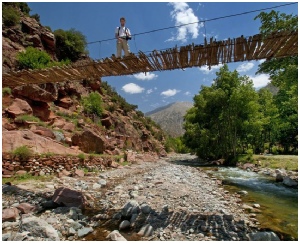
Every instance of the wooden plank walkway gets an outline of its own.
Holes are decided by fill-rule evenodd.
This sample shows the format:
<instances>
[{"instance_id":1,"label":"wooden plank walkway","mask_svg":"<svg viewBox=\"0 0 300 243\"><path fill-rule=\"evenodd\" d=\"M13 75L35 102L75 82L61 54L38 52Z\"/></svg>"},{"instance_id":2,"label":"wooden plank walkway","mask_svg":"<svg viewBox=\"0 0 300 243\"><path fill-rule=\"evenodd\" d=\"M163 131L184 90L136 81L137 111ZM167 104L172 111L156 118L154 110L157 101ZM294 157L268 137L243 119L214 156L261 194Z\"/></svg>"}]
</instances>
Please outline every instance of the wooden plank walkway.
<instances>
[{"instance_id":1,"label":"wooden plank walkway","mask_svg":"<svg viewBox=\"0 0 300 243\"><path fill-rule=\"evenodd\" d=\"M201 45L192 44L178 48L176 47L160 51L155 50L147 55L140 51L137 55L131 54L130 56L119 59L114 56L96 61L92 61L84 65L71 65L60 67L55 67L39 70L24 70L2 74L2 87L14 87L26 84L38 84L80 80L92 78L97 78L109 76L113 76L130 75L142 72L148 72L200 67L206 65L210 68L211 66L225 63L246 61L263 59L278 58L289 56L298 56L298 31L292 32L282 32L273 33L265 39L259 34L246 38L242 36L237 38L220 41L213 40L213 38Z\"/></svg>"}]
</instances>

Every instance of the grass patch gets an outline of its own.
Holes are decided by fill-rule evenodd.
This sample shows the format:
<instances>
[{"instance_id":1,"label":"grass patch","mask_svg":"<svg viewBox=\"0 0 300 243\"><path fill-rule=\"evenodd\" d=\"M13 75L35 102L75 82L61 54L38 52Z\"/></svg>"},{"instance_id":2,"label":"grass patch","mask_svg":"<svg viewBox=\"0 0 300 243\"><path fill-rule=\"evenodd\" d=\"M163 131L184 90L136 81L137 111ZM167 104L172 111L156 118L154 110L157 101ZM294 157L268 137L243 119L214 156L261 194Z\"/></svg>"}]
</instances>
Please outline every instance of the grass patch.
<instances>
[{"instance_id":1,"label":"grass patch","mask_svg":"<svg viewBox=\"0 0 300 243\"><path fill-rule=\"evenodd\" d=\"M4 96L11 95L11 88L8 87L4 87L2 90L2 96Z\"/></svg>"},{"instance_id":2,"label":"grass patch","mask_svg":"<svg viewBox=\"0 0 300 243\"><path fill-rule=\"evenodd\" d=\"M28 121L29 122L41 122L39 118L31 115L22 115L17 117L16 116L15 121L20 123Z\"/></svg>"},{"instance_id":3,"label":"grass patch","mask_svg":"<svg viewBox=\"0 0 300 243\"><path fill-rule=\"evenodd\" d=\"M43 182L48 181L52 181L54 177L53 175L43 176L34 176L28 173L21 175L14 175L13 177L9 178L2 178L2 184L4 184L8 182L11 182L13 184L18 184L30 181L33 181L35 183L38 181Z\"/></svg>"},{"instance_id":4,"label":"grass patch","mask_svg":"<svg viewBox=\"0 0 300 243\"><path fill-rule=\"evenodd\" d=\"M278 169L283 168L287 170L298 170L298 156L296 155L253 155L253 161L251 161L247 160L248 156L249 155L240 155L238 161L242 163L247 163L247 162L251 163L255 163L258 161L262 162L261 163L261 167L266 168Z\"/></svg>"},{"instance_id":5,"label":"grass patch","mask_svg":"<svg viewBox=\"0 0 300 243\"><path fill-rule=\"evenodd\" d=\"M17 157L22 161L28 160L33 154L32 150L25 145L23 146L21 146L17 148L12 152L13 156Z\"/></svg>"}]
</instances>

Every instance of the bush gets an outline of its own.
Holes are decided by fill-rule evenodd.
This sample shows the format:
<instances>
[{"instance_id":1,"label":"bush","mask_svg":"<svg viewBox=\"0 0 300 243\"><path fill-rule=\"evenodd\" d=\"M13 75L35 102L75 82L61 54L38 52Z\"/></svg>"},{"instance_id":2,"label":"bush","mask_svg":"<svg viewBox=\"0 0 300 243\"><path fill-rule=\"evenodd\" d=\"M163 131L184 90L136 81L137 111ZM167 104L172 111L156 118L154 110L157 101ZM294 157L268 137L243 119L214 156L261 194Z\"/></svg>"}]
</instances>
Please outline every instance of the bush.
<instances>
[{"instance_id":1,"label":"bush","mask_svg":"<svg viewBox=\"0 0 300 243\"><path fill-rule=\"evenodd\" d=\"M18 11L13 6L9 6L5 5L3 7L2 14L3 22L5 26L14 26L18 24L20 20L20 17Z\"/></svg>"},{"instance_id":2,"label":"bush","mask_svg":"<svg viewBox=\"0 0 300 243\"><path fill-rule=\"evenodd\" d=\"M55 30L54 33L56 40L56 53L59 60L69 59L74 62L74 61L78 60L81 55L83 54L87 54L89 52L85 49L87 44L86 39L86 37L80 32L72 28L72 29L65 31L61 29Z\"/></svg>"},{"instance_id":3,"label":"bush","mask_svg":"<svg viewBox=\"0 0 300 243\"><path fill-rule=\"evenodd\" d=\"M20 69L41 69L54 66L60 66L65 65L70 63L70 61L69 60L65 60L61 62L56 62L52 61L50 55L44 51L39 50L33 47L27 47L25 52L22 52L18 54L17 59Z\"/></svg>"},{"instance_id":4,"label":"bush","mask_svg":"<svg viewBox=\"0 0 300 243\"><path fill-rule=\"evenodd\" d=\"M21 115L15 118L16 123L17 122L23 122L27 121L32 122L40 122L40 119L37 117L30 115Z\"/></svg>"},{"instance_id":5,"label":"bush","mask_svg":"<svg viewBox=\"0 0 300 243\"><path fill-rule=\"evenodd\" d=\"M4 87L2 90L2 96L10 95L11 93L11 89L8 87Z\"/></svg>"},{"instance_id":6,"label":"bush","mask_svg":"<svg viewBox=\"0 0 300 243\"><path fill-rule=\"evenodd\" d=\"M17 148L13 151L13 155L17 157L22 161L28 160L33 154L32 150L27 147L26 145L22 146L21 146Z\"/></svg>"},{"instance_id":7,"label":"bush","mask_svg":"<svg viewBox=\"0 0 300 243\"><path fill-rule=\"evenodd\" d=\"M85 159L85 154L81 153L79 155L78 153L78 158L82 161L86 160Z\"/></svg>"},{"instance_id":8,"label":"bush","mask_svg":"<svg viewBox=\"0 0 300 243\"><path fill-rule=\"evenodd\" d=\"M99 117L101 117L103 109L102 106L102 99L100 94L96 91L97 92L92 92L86 97L82 98L82 103L84 108L84 112L88 114L94 114L98 116Z\"/></svg>"}]
</instances>

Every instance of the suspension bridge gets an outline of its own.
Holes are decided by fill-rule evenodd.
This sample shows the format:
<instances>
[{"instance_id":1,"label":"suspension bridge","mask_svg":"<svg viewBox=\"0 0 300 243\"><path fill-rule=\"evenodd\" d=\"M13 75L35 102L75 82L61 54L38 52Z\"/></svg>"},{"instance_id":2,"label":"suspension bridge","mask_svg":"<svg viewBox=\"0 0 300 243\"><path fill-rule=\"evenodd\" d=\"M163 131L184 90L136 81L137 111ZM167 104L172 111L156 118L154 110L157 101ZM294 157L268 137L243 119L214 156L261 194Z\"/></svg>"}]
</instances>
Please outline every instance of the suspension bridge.
<instances>
[{"instance_id":1,"label":"suspension bridge","mask_svg":"<svg viewBox=\"0 0 300 243\"><path fill-rule=\"evenodd\" d=\"M264 37L260 34L247 37L242 36L235 38L218 41L212 38L208 40L205 39L203 44L193 44L161 50L154 50L148 54L140 51L136 54L131 54L127 57L117 58L113 55L109 57L98 60L92 60L88 61L83 64L74 64L57 67L59 66L38 70L24 70L2 74L2 87L8 87L13 88L19 85L52 83L93 79L102 77L113 76L131 75L142 72L146 73L149 72L182 69L197 67L206 66L210 69L211 66L227 63L276 58L280 58L298 55L298 31L280 31Z\"/></svg>"}]
</instances>

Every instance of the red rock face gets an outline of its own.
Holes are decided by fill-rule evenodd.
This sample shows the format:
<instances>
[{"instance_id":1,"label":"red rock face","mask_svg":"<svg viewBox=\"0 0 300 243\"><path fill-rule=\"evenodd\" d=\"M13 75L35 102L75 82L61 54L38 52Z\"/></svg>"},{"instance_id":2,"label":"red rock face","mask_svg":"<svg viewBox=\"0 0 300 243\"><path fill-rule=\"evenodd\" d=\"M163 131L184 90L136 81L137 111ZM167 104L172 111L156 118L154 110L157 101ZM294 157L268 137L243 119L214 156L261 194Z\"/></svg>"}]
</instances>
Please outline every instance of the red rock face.
<instances>
[{"instance_id":1,"label":"red rock face","mask_svg":"<svg viewBox=\"0 0 300 243\"><path fill-rule=\"evenodd\" d=\"M31 131L27 130L20 130L18 131L2 131L2 152L8 152L12 151L18 147L25 145L30 148L36 153L44 153L51 152L55 151L56 154L70 154L77 155L83 151L75 150L64 146L56 141L46 138L36 134Z\"/></svg>"},{"instance_id":2,"label":"red rock face","mask_svg":"<svg viewBox=\"0 0 300 243\"><path fill-rule=\"evenodd\" d=\"M17 98L13 101L12 105L9 106L6 110L7 113L14 118L20 115L26 115L24 114L32 115L33 113L32 109L29 104L25 101Z\"/></svg>"},{"instance_id":3,"label":"red rock face","mask_svg":"<svg viewBox=\"0 0 300 243\"><path fill-rule=\"evenodd\" d=\"M61 204L68 207L75 207L84 208L86 202L85 201L84 195L80 192L63 187L56 189L52 198L52 201L56 203Z\"/></svg>"}]
</instances>

